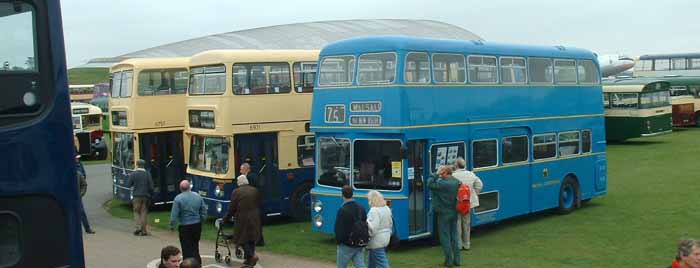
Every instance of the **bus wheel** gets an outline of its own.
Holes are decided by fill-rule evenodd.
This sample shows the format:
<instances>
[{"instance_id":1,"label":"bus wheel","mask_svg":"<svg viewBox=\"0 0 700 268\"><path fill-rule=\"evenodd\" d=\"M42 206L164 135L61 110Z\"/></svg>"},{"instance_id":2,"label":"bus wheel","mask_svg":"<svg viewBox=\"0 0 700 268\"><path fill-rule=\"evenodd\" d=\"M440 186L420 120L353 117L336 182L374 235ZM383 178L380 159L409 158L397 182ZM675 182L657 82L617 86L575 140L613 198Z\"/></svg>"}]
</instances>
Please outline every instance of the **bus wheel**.
<instances>
[{"instance_id":1,"label":"bus wheel","mask_svg":"<svg viewBox=\"0 0 700 268\"><path fill-rule=\"evenodd\" d=\"M559 199L559 203L558 212L562 214L567 214L573 211L576 207L578 203L579 197L579 192L578 185L575 179L571 176L567 176L564 180L560 188Z\"/></svg>"},{"instance_id":2,"label":"bus wheel","mask_svg":"<svg viewBox=\"0 0 700 268\"><path fill-rule=\"evenodd\" d=\"M291 205L290 203L291 211L291 215L297 220L302 221L306 221L310 220L311 198L310 191L313 185L310 183L304 183L297 187L294 191L291 196Z\"/></svg>"},{"instance_id":3,"label":"bus wheel","mask_svg":"<svg viewBox=\"0 0 700 268\"><path fill-rule=\"evenodd\" d=\"M695 126L697 127L700 127L700 111L699 111L695 113L695 124L696 122Z\"/></svg>"}]
</instances>

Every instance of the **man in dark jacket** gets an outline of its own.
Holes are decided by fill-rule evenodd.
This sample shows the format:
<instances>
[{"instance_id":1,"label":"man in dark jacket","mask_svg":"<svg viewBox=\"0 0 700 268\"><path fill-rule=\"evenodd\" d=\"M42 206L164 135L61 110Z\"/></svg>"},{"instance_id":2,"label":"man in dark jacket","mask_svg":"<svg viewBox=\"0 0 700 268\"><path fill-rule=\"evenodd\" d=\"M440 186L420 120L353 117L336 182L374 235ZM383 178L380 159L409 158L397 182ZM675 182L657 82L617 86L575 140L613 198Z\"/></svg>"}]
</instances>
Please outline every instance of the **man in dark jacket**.
<instances>
[{"instance_id":1,"label":"man in dark jacket","mask_svg":"<svg viewBox=\"0 0 700 268\"><path fill-rule=\"evenodd\" d=\"M364 208L353 200L353 189L348 185L344 185L342 188L342 193L344 202L340 209L338 210L335 221L335 239L338 244L337 253L337 267L347 267L351 260L356 268L362 268L366 267L364 260L364 247L352 245L349 242L350 234L356 221L366 221L366 214Z\"/></svg>"},{"instance_id":2,"label":"man in dark jacket","mask_svg":"<svg viewBox=\"0 0 700 268\"><path fill-rule=\"evenodd\" d=\"M255 245L259 238L260 234L260 224L259 205L261 201L259 193L257 189L249 185L245 175L241 175L236 179L238 187L232 192L227 214L223 217L224 221L230 221L231 217L235 217L234 232L233 239L235 244L241 246L244 252L244 267L254 267L259 259L255 252Z\"/></svg>"},{"instance_id":3,"label":"man in dark jacket","mask_svg":"<svg viewBox=\"0 0 700 268\"><path fill-rule=\"evenodd\" d=\"M452 176L452 166L440 166L438 173L439 178L433 177L428 181L428 186L431 191L432 201L432 208L437 217L437 223L440 241L445 257L444 267L461 266L461 261L459 242L459 238L457 232L457 216L456 205L457 201L456 197L460 182Z\"/></svg>"},{"instance_id":4,"label":"man in dark jacket","mask_svg":"<svg viewBox=\"0 0 700 268\"><path fill-rule=\"evenodd\" d=\"M262 188L261 190L258 179L256 172L252 172L250 164L247 162L241 165L239 170L241 175L245 175L249 185L250 185L258 189L258 192L262 192ZM259 208L260 216L261 227L260 234L260 239L257 241L256 246L264 246L265 242L262 228L262 224L265 223L265 218L264 211L262 207L263 204L262 199L260 203L261 207ZM248 157L247 161L250 161Z\"/></svg>"},{"instance_id":5,"label":"man in dark jacket","mask_svg":"<svg viewBox=\"0 0 700 268\"><path fill-rule=\"evenodd\" d=\"M86 233L91 234L95 233L91 228L87 218L82 199L86 193L87 187L86 172L83 165L80 160L80 155L76 153L75 159L76 161L76 174L78 181L79 188L81 197L80 207L81 211L81 222Z\"/></svg>"},{"instance_id":6,"label":"man in dark jacket","mask_svg":"<svg viewBox=\"0 0 700 268\"><path fill-rule=\"evenodd\" d=\"M147 216L151 195L154 189L153 182L150 173L145 170L145 160L139 159L136 163L136 169L129 175L126 187L132 188L132 194L133 198L132 203L133 210L136 223L136 229L133 234L143 236L149 235L147 228Z\"/></svg>"}]
</instances>

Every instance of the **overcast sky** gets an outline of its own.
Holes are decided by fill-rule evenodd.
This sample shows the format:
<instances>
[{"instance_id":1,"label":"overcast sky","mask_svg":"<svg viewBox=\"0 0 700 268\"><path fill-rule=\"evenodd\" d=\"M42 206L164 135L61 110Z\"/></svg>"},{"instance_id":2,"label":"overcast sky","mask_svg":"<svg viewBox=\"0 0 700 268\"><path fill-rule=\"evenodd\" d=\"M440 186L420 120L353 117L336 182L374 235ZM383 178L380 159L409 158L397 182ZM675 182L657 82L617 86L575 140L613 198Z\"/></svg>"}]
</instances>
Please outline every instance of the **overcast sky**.
<instances>
[{"instance_id":1,"label":"overcast sky","mask_svg":"<svg viewBox=\"0 0 700 268\"><path fill-rule=\"evenodd\" d=\"M500 42L573 46L590 49L600 54L622 53L633 56L653 53L700 52L700 14L700 0L679 0L651 1L629 0L618 1L544 0L431 1L399 0L395 1L367 0L347 0L343 1L325 0L260 0L252 1L230 0L204 0L192 1L170 0L123 0L117 1L75 0L62 0L64 32L69 66L76 66L98 57L110 57L173 42L214 34L273 25L328 20L353 19L427 19L445 22L467 29L487 40Z\"/></svg>"}]
</instances>

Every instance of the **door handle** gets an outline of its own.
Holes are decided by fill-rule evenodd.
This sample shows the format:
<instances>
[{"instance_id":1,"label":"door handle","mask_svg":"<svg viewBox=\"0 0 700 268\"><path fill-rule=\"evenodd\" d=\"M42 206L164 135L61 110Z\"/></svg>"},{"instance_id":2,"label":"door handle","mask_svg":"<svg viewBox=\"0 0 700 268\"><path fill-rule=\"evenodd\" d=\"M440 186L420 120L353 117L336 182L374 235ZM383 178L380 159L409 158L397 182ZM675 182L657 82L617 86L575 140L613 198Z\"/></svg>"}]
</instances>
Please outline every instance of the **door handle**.
<instances>
[{"instance_id":1,"label":"door handle","mask_svg":"<svg viewBox=\"0 0 700 268\"><path fill-rule=\"evenodd\" d=\"M546 178L549 175L548 168L544 168L542 172L542 176Z\"/></svg>"}]
</instances>

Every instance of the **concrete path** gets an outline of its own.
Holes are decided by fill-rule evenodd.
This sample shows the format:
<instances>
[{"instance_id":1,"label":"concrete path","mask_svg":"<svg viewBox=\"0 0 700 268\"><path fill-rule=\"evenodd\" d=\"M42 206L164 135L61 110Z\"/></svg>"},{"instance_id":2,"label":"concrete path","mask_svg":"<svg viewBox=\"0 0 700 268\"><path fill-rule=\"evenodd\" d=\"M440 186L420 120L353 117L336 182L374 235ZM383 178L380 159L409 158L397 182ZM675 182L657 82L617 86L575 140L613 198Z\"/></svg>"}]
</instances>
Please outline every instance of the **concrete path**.
<instances>
[{"instance_id":1,"label":"concrete path","mask_svg":"<svg viewBox=\"0 0 700 268\"><path fill-rule=\"evenodd\" d=\"M180 247L177 232L162 231L154 228L151 236L139 237L133 235L133 221L113 217L101 206L112 198L112 180L109 165L85 165L88 176L88 191L83 200L89 220L96 234L83 234L86 263L87 267L113 268L134 267L157 267L161 248L167 245L173 245ZM335 267L335 264L317 261L298 257L268 253L262 248L258 248L258 254L261 259L256 267L273 268L326 268ZM223 263L218 264L213 260L214 248L214 243L210 241L200 241L200 252L203 258L203 267L240 267L242 262L234 257L230 266Z\"/></svg>"}]
</instances>

